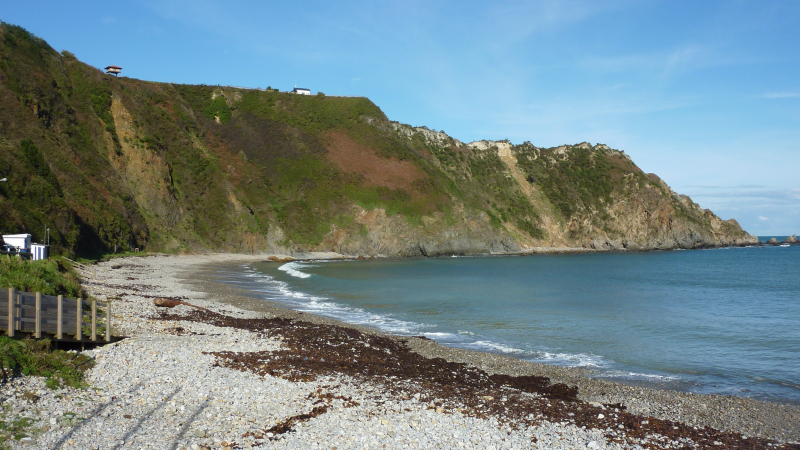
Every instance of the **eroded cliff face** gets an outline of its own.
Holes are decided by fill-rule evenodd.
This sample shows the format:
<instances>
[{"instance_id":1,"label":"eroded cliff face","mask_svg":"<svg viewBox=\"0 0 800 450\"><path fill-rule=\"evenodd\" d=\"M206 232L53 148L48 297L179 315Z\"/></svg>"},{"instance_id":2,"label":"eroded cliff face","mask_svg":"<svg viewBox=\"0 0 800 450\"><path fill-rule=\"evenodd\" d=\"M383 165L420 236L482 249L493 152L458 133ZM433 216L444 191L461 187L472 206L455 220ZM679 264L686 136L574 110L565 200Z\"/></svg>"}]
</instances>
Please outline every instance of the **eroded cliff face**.
<instances>
[{"instance_id":1,"label":"eroded cliff face","mask_svg":"<svg viewBox=\"0 0 800 450\"><path fill-rule=\"evenodd\" d=\"M591 207L579 200L577 207L567 214L553 207L553 199L541 194L541 190L532 184L523 190L532 192L529 197L543 212L543 223L548 233L547 244L556 247L566 245L601 250L633 250L689 248L752 244L758 242L757 238L745 232L734 219L723 221L709 210L701 208L687 196L678 194L654 174L643 174L628 156L603 144L592 146L585 142L574 146L562 146L544 154L540 149L535 149L533 158L550 158L550 167L579 157L574 153L581 153L593 162L588 170L597 169L599 160L605 160L599 182L610 185L606 196L601 192L596 194L599 198ZM516 164L518 158L530 158L531 148L517 147L515 159L501 156L509 152L507 142L496 149L521 185L530 184Z\"/></svg>"},{"instance_id":2,"label":"eroded cliff face","mask_svg":"<svg viewBox=\"0 0 800 450\"><path fill-rule=\"evenodd\" d=\"M657 180L658 186L652 184L638 185L630 175L626 180L623 193L614 196L614 202L609 208L611 228L617 231L609 234L603 230L596 230L598 236L583 240L584 246L600 250L607 249L661 249L710 247L753 244L758 242L757 237L745 233L734 219L723 221L709 210L701 208L687 196L677 194L662 181L651 174L649 178Z\"/></svg>"},{"instance_id":3,"label":"eroded cliff face","mask_svg":"<svg viewBox=\"0 0 800 450\"><path fill-rule=\"evenodd\" d=\"M49 227L55 251L73 254L101 254L120 250L266 252L334 251L347 255L402 257L462 254L499 254L571 249L602 250L640 250L747 244L757 242L733 220L724 221L673 191L655 175L643 174L627 155L603 145L580 144L547 149L504 141L479 141L466 144L439 131L392 122L367 98L294 95L282 92L223 87L175 85L108 76L65 52L59 53L21 28L4 24L0 26L0 80L0 171L15 175L0 186L0 228L4 233L37 232Z\"/></svg>"},{"instance_id":4,"label":"eroded cliff face","mask_svg":"<svg viewBox=\"0 0 800 450\"><path fill-rule=\"evenodd\" d=\"M353 211L355 221L360 227L358 233L342 229L334 229L321 244L313 249L319 251L333 251L348 255L365 255L381 257L407 257L482 254L500 254L519 253L521 249L515 239L492 226L486 213L465 211L463 205L458 205L450 217L438 212L422 218L421 223L411 224L401 215L387 216L385 209L379 208L368 211L354 204Z\"/></svg>"},{"instance_id":5,"label":"eroded cliff face","mask_svg":"<svg viewBox=\"0 0 800 450\"><path fill-rule=\"evenodd\" d=\"M390 127L405 139L421 138L429 148L439 148L429 153L438 167L448 171L448 165L436 154L463 151L466 159L473 158L485 159L496 156L504 165L503 174L536 210L535 224L543 233L533 236L507 219L493 225L486 211L470 211L461 204L455 209L449 225L443 214L426 217L419 225L411 225L400 217L388 217L383 210L365 211L356 206L356 222L364 227L361 234L349 234L343 230L337 230L318 249L327 249L349 254L400 255L404 256L488 253L522 253L543 250L583 249L599 251L694 248L753 244L758 242L757 238L745 232L734 219L724 221L708 210L703 209L686 196L678 194L654 174L643 174L625 154L601 144L593 146L586 143L549 149L539 149L529 145L515 146L509 142L480 141L464 144L439 132L394 124ZM548 160L538 168L546 170L574 159L576 151L582 153L587 171L597 169L597 161L603 160L601 180L588 180L607 184L606 189L590 194L589 201L579 195L572 199L572 207L557 207L558 198L544 186L537 186L534 166L522 167L517 160ZM449 176L457 184L470 181L470 171L463 172L457 167L450 167Z\"/></svg>"}]
</instances>

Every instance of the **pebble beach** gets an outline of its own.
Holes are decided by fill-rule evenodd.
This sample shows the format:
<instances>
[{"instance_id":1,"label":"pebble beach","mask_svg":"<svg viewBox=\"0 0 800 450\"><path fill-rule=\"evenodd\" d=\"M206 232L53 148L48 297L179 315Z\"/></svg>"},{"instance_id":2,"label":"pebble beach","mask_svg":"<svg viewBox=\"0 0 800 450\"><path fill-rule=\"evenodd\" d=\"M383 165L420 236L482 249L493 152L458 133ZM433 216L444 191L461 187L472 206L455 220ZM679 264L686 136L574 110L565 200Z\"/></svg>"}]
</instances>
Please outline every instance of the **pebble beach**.
<instances>
[{"instance_id":1,"label":"pebble beach","mask_svg":"<svg viewBox=\"0 0 800 450\"><path fill-rule=\"evenodd\" d=\"M595 379L584 370L538 364L493 354L444 347L426 339L390 336L330 319L292 311L245 295L212 280L216 266L266 260L268 256L219 254L119 258L92 266L82 272L84 288L99 301L112 300L112 329L125 340L86 351L97 363L86 375L87 389L46 389L43 378L19 377L0 387L2 405L16 417L31 417L36 434L13 443L13 448L73 449L214 449L287 448L291 449L436 448L514 449L729 448L800 448L800 407L727 396L694 394L626 385ZM169 309L154 305L155 299L166 299L180 304Z\"/></svg>"}]
</instances>

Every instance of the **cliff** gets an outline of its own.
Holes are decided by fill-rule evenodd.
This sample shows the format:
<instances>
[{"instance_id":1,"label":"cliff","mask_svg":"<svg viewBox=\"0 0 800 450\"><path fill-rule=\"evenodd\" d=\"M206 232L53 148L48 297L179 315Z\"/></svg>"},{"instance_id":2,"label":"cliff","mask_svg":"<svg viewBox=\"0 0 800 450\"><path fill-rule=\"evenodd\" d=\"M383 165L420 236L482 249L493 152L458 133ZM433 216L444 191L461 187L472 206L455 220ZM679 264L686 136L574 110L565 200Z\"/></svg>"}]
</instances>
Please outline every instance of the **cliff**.
<instances>
[{"instance_id":1,"label":"cliff","mask_svg":"<svg viewBox=\"0 0 800 450\"><path fill-rule=\"evenodd\" d=\"M0 28L0 176L10 180L0 184L0 229L4 233L31 232L38 241L49 226L52 244L61 252L86 255L139 248L155 251L227 251L236 252L329 250L354 255L416 256L425 255L527 252L538 247L612 249L693 248L758 242L733 220L724 221L675 192L655 175L642 173L625 154L602 145L583 144L550 148L485 141L465 144L442 133L392 122L369 99L294 95L281 92L224 87L177 85L108 76L49 45L21 28L3 23Z\"/></svg>"}]
</instances>

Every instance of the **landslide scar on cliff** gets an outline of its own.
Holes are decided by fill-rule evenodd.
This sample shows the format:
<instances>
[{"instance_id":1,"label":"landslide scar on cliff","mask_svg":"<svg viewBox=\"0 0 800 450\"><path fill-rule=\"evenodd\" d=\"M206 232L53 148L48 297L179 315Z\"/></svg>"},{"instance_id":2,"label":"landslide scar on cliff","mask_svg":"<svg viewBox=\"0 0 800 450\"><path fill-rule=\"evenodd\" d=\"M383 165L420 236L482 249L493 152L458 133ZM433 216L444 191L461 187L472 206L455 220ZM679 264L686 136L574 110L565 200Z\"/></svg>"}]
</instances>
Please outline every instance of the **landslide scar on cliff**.
<instances>
[{"instance_id":1,"label":"landslide scar on cliff","mask_svg":"<svg viewBox=\"0 0 800 450\"><path fill-rule=\"evenodd\" d=\"M347 136L341 133L328 133L325 144L328 151L328 158L346 172L360 174L369 185L386 187L393 190L402 189L411 192L413 183L426 177L425 173L411 162L385 158L376 155L375 150L368 146L362 145L355 142Z\"/></svg>"}]
</instances>

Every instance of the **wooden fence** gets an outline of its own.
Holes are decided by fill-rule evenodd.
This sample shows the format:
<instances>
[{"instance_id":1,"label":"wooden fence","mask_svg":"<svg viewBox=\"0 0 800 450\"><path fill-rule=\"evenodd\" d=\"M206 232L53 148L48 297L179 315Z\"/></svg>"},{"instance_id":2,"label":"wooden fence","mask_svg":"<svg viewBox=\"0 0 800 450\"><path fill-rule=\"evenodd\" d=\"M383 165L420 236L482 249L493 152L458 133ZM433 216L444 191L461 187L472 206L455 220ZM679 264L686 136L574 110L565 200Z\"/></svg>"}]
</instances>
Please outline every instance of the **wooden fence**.
<instances>
[{"instance_id":1,"label":"wooden fence","mask_svg":"<svg viewBox=\"0 0 800 450\"><path fill-rule=\"evenodd\" d=\"M14 337L16 332L29 333L35 338L41 338L43 333L52 335L54 340L70 340L85 341L84 337L89 337L91 341L98 341L97 332L98 325L97 302L66 298L62 296L53 296L36 293L19 292L11 288L9 289L0 289L0 329L5 329L7 336ZM106 302L104 315L105 341L111 342L110 302ZM90 335L84 335L83 326L90 326ZM84 311L84 306L89 306L88 311Z\"/></svg>"}]
</instances>

